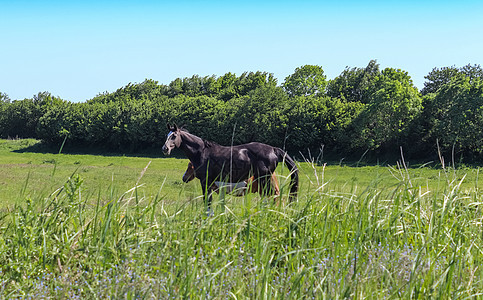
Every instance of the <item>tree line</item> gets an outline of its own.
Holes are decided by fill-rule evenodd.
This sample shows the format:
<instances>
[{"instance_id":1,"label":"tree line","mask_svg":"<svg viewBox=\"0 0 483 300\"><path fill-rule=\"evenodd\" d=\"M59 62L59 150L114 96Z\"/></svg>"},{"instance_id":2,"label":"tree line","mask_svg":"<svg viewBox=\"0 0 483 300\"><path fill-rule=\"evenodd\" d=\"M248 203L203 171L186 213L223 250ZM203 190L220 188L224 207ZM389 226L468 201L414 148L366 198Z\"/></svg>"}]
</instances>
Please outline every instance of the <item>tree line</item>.
<instances>
[{"instance_id":1,"label":"tree line","mask_svg":"<svg viewBox=\"0 0 483 300\"><path fill-rule=\"evenodd\" d=\"M381 69L374 59L365 67L346 68L337 78L328 81L322 67L313 65L300 66L279 85L271 72L246 72L238 76L232 73L216 76L177 78L167 85L148 79L141 83L129 84L111 93L103 93L85 102L75 103L54 96L47 92L41 92L29 99L12 100L4 93L0 93L0 138L37 138L52 146L63 144L74 147L98 147L109 151L134 152L163 145L167 123L175 123L204 138L226 145L257 141L284 148L291 152L324 150L339 155L358 155L369 152L376 156L399 152L401 146L407 156L423 158L434 155L438 149L444 153L454 153L465 159L481 159L483 155L483 142L481 131L483 127L483 70L480 65L434 68L425 78L424 88L419 92L406 71L392 68Z\"/></svg>"}]
</instances>

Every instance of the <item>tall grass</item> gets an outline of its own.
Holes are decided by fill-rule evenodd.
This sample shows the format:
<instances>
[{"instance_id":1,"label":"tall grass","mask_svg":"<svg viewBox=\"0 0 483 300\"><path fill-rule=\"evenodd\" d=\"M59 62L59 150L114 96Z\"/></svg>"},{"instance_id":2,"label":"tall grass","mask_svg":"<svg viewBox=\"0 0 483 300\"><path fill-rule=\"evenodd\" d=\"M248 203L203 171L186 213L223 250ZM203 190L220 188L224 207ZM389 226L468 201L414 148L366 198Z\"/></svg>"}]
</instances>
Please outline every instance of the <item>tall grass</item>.
<instances>
[{"instance_id":1,"label":"tall grass","mask_svg":"<svg viewBox=\"0 0 483 300\"><path fill-rule=\"evenodd\" d=\"M302 192L297 202L275 205L271 199L260 199L258 195L250 194L242 198L222 197L213 204L216 213L211 218L206 215L203 199L196 198L176 203L157 195L139 197L138 186L119 195L114 186L108 194L84 195L82 176L72 175L63 186L46 197L26 200L0 215L0 298L113 298L130 299L153 298L174 299L198 298L207 299L239 298L274 299L327 298L470 298L482 295L482 197L476 181L474 189L459 189L464 179L457 180L447 168L441 174L441 189L435 192L414 184L403 164L390 169L397 182L394 186L381 188L377 178L363 188L353 185L351 192L327 183L323 168L313 168L316 174L313 188ZM282 197L287 198L288 188L284 188Z\"/></svg>"}]
</instances>

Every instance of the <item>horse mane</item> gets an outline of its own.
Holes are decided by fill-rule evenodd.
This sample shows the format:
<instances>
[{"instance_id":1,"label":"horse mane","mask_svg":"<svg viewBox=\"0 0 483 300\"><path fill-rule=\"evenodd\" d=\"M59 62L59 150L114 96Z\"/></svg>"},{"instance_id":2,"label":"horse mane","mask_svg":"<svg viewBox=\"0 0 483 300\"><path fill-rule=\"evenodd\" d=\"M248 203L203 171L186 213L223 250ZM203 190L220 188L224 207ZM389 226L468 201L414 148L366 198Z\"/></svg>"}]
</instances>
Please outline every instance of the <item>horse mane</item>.
<instances>
[{"instance_id":1,"label":"horse mane","mask_svg":"<svg viewBox=\"0 0 483 300\"><path fill-rule=\"evenodd\" d=\"M213 141L210 141L203 138L201 138L205 147L209 148L210 147L216 146L220 146L219 144ZM184 132L192 134L184 127L184 125L179 129Z\"/></svg>"},{"instance_id":2,"label":"horse mane","mask_svg":"<svg viewBox=\"0 0 483 300\"><path fill-rule=\"evenodd\" d=\"M202 139L205 146L205 147L210 148L208 147L219 146L219 144L215 142L206 140L204 139Z\"/></svg>"}]
</instances>

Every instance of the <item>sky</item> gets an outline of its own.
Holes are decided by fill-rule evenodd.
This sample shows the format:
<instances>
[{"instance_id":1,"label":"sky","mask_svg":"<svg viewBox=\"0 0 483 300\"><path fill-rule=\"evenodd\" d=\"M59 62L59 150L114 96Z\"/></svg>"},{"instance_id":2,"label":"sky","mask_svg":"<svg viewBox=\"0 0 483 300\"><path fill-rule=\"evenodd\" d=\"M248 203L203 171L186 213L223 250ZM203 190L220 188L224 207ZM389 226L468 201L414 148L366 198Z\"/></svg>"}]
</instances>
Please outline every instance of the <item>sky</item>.
<instances>
[{"instance_id":1,"label":"sky","mask_svg":"<svg viewBox=\"0 0 483 300\"><path fill-rule=\"evenodd\" d=\"M174 79L194 76L221 76L229 72L239 75L246 71L260 71L272 73L280 84L299 67L306 65L317 65L322 67L328 80L335 78L347 67L364 67L375 58L382 68L390 67L407 71L418 89L424 88L424 78L432 69L451 66L461 67L468 64L483 64L483 0L436 1L421 0L395 1L356 1L352 0L326 1L265 1L261 0L231 1L189 1L185 0L167 1L101 1L56 1L0 0L0 92L5 93L13 100L31 98L39 92L48 91L53 95L74 102L84 102L103 92L113 92L130 83L139 83L149 78L168 85Z\"/></svg>"}]
</instances>

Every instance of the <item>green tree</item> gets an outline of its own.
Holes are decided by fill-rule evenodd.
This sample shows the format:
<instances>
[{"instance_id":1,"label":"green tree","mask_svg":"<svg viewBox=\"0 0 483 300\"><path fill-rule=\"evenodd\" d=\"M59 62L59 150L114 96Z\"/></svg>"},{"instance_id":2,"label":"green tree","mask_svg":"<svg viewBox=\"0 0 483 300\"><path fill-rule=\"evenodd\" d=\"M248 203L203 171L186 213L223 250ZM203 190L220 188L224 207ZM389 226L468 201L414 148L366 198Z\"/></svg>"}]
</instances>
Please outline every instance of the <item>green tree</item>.
<instances>
[{"instance_id":1,"label":"green tree","mask_svg":"<svg viewBox=\"0 0 483 300\"><path fill-rule=\"evenodd\" d=\"M37 122L36 131L38 137L44 141L50 144L57 144L62 142L64 138L69 136L71 124L70 124L68 115L69 115L68 111L72 105L70 102L55 102L57 103L52 103L45 108L44 112Z\"/></svg>"},{"instance_id":2,"label":"green tree","mask_svg":"<svg viewBox=\"0 0 483 300\"><path fill-rule=\"evenodd\" d=\"M0 103L10 103L10 101L11 101L9 97L6 93L0 92Z\"/></svg>"},{"instance_id":3,"label":"green tree","mask_svg":"<svg viewBox=\"0 0 483 300\"><path fill-rule=\"evenodd\" d=\"M455 67L444 67L442 68L434 68L429 74L424 77L427 81L424 83L424 87L421 91L422 95L426 95L430 93L436 93L440 87L447 83L449 83L453 77L459 74L459 70Z\"/></svg>"},{"instance_id":4,"label":"green tree","mask_svg":"<svg viewBox=\"0 0 483 300\"><path fill-rule=\"evenodd\" d=\"M185 126L191 132L204 138L218 141L217 136L218 132L217 127L218 122L215 118L217 115L217 110L222 109L223 101L213 97L202 96L196 97L189 97L182 95L175 98L176 101L177 111L176 115L173 115L175 122L181 126Z\"/></svg>"},{"instance_id":5,"label":"green tree","mask_svg":"<svg viewBox=\"0 0 483 300\"><path fill-rule=\"evenodd\" d=\"M231 99L247 95L253 91L259 88L268 86L275 87L277 83L277 81L273 74L265 72L258 71L256 72L245 72L239 77L232 73L228 73L218 78L217 82L219 87L219 91L218 98L227 101Z\"/></svg>"},{"instance_id":6,"label":"green tree","mask_svg":"<svg viewBox=\"0 0 483 300\"><path fill-rule=\"evenodd\" d=\"M174 97L183 94L183 80L180 78L176 78L176 79L169 83L168 96L170 97Z\"/></svg>"},{"instance_id":7,"label":"green tree","mask_svg":"<svg viewBox=\"0 0 483 300\"><path fill-rule=\"evenodd\" d=\"M258 71L256 72L245 72L237 79L236 84L237 96L242 96L247 95L251 92L259 88L270 86L270 87L274 87L277 85L277 81L273 74L265 72Z\"/></svg>"},{"instance_id":8,"label":"green tree","mask_svg":"<svg viewBox=\"0 0 483 300\"><path fill-rule=\"evenodd\" d=\"M233 98L237 96L236 86L237 76L230 72L225 74L217 79L217 83L219 87L220 88L218 97L223 100L226 101Z\"/></svg>"},{"instance_id":9,"label":"green tree","mask_svg":"<svg viewBox=\"0 0 483 300\"><path fill-rule=\"evenodd\" d=\"M455 75L448 83L443 84L425 108L425 115L429 118L428 125L429 136L428 140L434 143L438 140L443 151L448 151L455 145L462 151L482 154L483 150L483 140L480 138L483 125L483 80L479 79L473 79L463 74Z\"/></svg>"},{"instance_id":10,"label":"green tree","mask_svg":"<svg viewBox=\"0 0 483 300\"><path fill-rule=\"evenodd\" d=\"M398 69L386 68L375 80L375 82L368 92L369 103L365 105L359 116L354 121L353 127L355 131L354 142L354 147L362 149L386 149L392 147L397 147L402 144L412 121L418 116L422 108L422 102L421 97L418 91L407 72Z\"/></svg>"},{"instance_id":11,"label":"green tree","mask_svg":"<svg viewBox=\"0 0 483 300\"><path fill-rule=\"evenodd\" d=\"M57 97L53 97L49 92L40 92L31 99L15 100L10 103L6 103L3 108L1 120L2 126L1 133L2 137L36 138L37 136L36 130L39 119L48 109L48 107L57 103L63 102L63 100Z\"/></svg>"},{"instance_id":12,"label":"green tree","mask_svg":"<svg viewBox=\"0 0 483 300\"><path fill-rule=\"evenodd\" d=\"M305 65L295 69L294 73L286 77L284 82L282 86L290 97L300 96L319 95L324 95L327 83L322 67L315 65Z\"/></svg>"},{"instance_id":13,"label":"green tree","mask_svg":"<svg viewBox=\"0 0 483 300\"><path fill-rule=\"evenodd\" d=\"M218 95L220 88L219 83L218 85L217 79L215 75L211 75L213 76L206 76L202 78L201 83L201 90L198 96L202 96L203 95L211 97L215 97Z\"/></svg>"},{"instance_id":14,"label":"green tree","mask_svg":"<svg viewBox=\"0 0 483 300\"><path fill-rule=\"evenodd\" d=\"M362 109L363 104L356 102L347 102L337 98L333 98L326 96L321 97L313 96L299 96L291 99L290 108L287 113L289 121L288 120L287 140L286 144L288 149L294 151L304 151L308 149L317 151L322 145L330 152L344 153L349 147L351 140L346 137L347 128Z\"/></svg>"},{"instance_id":15,"label":"green tree","mask_svg":"<svg viewBox=\"0 0 483 300\"><path fill-rule=\"evenodd\" d=\"M365 68L355 68L349 69L348 67L337 77L330 81L329 81L327 89L327 95L331 97L340 99L351 102L369 103L369 99L370 91L373 87L376 79L380 74L379 65L376 60L371 60Z\"/></svg>"},{"instance_id":16,"label":"green tree","mask_svg":"<svg viewBox=\"0 0 483 300\"><path fill-rule=\"evenodd\" d=\"M6 94L0 92L0 137L2 138L7 137L7 133L8 119L6 111L10 105L10 100Z\"/></svg>"},{"instance_id":17,"label":"green tree","mask_svg":"<svg viewBox=\"0 0 483 300\"><path fill-rule=\"evenodd\" d=\"M235 130L235 143L244 143L254 141L264 142L276 146L283 147L287 128L287 111L289 103L286 94L281 87L271 86L264 86L250 92L249 95L233 99L227 104L236 107L236 111L231 122L231 128L236 125ZM231 136L232 131L228 132Z\"/></svg>"},{"instance_id":18,"label":"green tree","mask_svg":"<svg viewBox=\"0 0 483 300\"><path fill-rule=\"evenodd\" d=\"M112 93L103 93L98 95L92 99L87 102L92 103L122 102L134 100L138 101L153 100L161 98L168 93L167 90L168 88L164 85L159 85L158 82L150 79L144 79L146 80L140 83L131 83L119 89Z\"/></svg>"},{"instance_id":19,"label":"green tree","mask_svg":"<svg viewBox=\"0 0 483 300\"><path fill-rule=\"evenodd\" d=\"M469 64L460 68L456 68L455 66L439 68L434 68L429 74L425 76L426 82L424 83L424 87L421 91L422 95L426 95L430 93L435 93L444 85L450 82L453 78L457 76L462 75L469 78L470 82L479 78L483 80L483 70L480 65L471 65Z\"/></svg>"}]
</instances>

